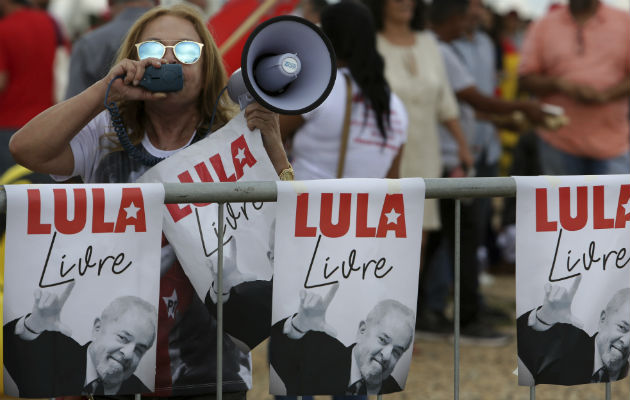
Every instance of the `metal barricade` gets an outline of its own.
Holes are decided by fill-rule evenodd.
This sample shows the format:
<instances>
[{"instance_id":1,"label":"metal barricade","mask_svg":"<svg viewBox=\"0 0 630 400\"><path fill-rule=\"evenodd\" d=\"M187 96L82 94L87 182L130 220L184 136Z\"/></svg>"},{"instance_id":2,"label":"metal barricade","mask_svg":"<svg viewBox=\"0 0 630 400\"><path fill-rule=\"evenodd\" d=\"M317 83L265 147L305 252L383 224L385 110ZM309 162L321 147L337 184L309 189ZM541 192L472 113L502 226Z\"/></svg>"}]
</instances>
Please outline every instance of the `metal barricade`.
<instances>
[{"instance_id":1,"label":"metal barricade","mask_svg":"<svg viewBox=\"0 0 630 400\"><path fill-rule=\"evenodd\" d=\"M459 400L460 378L460 243L461 198L512 197L516 196L516 181L510 177L491 177L487 178L425 178L425 197L438 199L447 198L455 199L455 235L454 268L454 399ZM213 202L218 203L218 221L224 220L224 204L228 202L273 202L277 200L277 190L275 182L224 182L220 183L164 183L165 204ZM217 336L217 387L222 387L223 380L222 371L222 357L223 309L222 305L223 289L222 273L223 265L223 229L218 229L218 261ZM0 212L6 212L6 194L3 186L0 186ZM605 387L605 400L611 400L611 382L606 382ZM535 386L530 386L530 399L535 400ZM216 398L222 400L222 393L218 392ZM377 399L381 400L382 395L378 395ZM136 395L136 400L139 400L140 395Z\"/></svg>"}]
</instances>

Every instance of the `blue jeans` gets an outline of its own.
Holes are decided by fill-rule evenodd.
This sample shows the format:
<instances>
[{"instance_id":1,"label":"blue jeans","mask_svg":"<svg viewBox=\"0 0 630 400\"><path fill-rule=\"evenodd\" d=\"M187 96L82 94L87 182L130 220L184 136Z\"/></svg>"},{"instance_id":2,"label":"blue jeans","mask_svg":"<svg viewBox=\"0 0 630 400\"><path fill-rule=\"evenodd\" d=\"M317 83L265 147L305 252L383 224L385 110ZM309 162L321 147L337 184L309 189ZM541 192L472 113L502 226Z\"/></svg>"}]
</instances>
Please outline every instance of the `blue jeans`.
<instances>
[{"instance_id":1,"label":"blue jeans","mask_svg":"<svg viewBox=\"0 0 630 400\"><path fill-rule=\"evenodd\" d=\"M445 240L439 240L437 247L430 260L425 261L430 264L425 266L426 274L423 278L427 282L424 282L423 291L424 296L420 299L422 308L436 312L443 313L447 306L447 301L451 284L453 281L453 272L451 268L451 256L448 252L448 246Z\"/></svg>"},{"instance_id":2,"label":"blue jeans","mask_svg":"<svg viewBox=\"0 0 630 400\"><path fill-rule=\"evenodd\" d=\"M538 138L538 144L539 158L543 174L548 175L595 175L618 174L626 174L630 173L630 152L621 155L610 159L595 159L587 157L575 156L555 148L540 138Z\"/></svg>"}]
</instances>

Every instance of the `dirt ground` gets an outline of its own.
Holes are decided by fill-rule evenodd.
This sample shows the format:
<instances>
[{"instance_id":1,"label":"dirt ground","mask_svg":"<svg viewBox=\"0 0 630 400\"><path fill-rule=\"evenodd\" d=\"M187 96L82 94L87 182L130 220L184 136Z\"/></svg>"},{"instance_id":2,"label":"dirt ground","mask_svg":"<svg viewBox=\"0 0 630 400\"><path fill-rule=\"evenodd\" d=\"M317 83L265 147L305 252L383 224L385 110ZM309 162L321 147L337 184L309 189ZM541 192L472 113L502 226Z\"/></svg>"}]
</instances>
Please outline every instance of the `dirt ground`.
<instances>
[{"instance_id":1,"label":"dirt ground","mask_svg":"<svg viewBox=\"0 0 630 400\"><path fill-rule=\"evenodd\" d=\"M510 324L501 328L513 334L513 338L509 344L499 348L467 346L461 346L459 399L464 400L526 400L530 398L530 388L517 386L517 377L513 373L517 365L516 359L515 320ZM454 399L454 361L453 344L446 341L432 342L415 339L411 366L405 390L400 393L382 396L385 400L443 400ZM592 400L605 399L605 384L590 384L571 387L548 385L539 385L536 389L536 400ZM513 275L495 276L494 283L483 288L488 302L513 314L515 309L515 284ZM273 398L268 392L267 344L263 343L253 351L253 388L247 398L268 400ZM630 399L630 384L628 378L612 384L612 400ZM329 399L324 396L317 396L316 400ZM372 400L377 396L370 396Z\"/></svg>"}]
</instances>

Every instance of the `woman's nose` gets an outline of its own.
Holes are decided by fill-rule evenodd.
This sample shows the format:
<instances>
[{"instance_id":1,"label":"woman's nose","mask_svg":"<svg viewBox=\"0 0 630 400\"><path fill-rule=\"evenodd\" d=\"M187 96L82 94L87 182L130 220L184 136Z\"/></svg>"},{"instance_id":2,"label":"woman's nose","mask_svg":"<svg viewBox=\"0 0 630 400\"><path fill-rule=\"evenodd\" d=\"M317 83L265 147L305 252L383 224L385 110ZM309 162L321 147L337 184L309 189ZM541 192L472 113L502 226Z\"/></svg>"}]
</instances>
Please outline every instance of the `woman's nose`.
<instances>
[{"instance_id":1,"label":"woman's nose","mask_svg":"<svg viewBox=\"0 0 630 400\"><path fill-rule=\"evenodd\" d=\"M164 56L163 58L167 60L169 64L173 64L178 62L177 58L175 57L174 50L173 48L167 48L166 47Z\"/></svg>"}]
</instances>

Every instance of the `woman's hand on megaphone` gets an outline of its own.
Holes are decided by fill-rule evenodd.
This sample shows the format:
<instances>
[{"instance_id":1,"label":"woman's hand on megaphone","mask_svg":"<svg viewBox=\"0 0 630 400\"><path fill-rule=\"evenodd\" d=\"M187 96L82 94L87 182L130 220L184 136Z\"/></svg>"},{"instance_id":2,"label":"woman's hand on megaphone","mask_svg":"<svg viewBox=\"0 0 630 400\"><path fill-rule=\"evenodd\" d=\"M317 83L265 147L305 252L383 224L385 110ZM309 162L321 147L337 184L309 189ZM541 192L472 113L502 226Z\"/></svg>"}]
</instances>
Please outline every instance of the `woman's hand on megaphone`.
<instances>
[{"instance_id":1,"label":"woman's hand on megaphone","mask_svg":"<svg viewBox=\"0 0 630 400\"><path fill-rule=\"evenodd\" d=\"M267 109L254 101L246 107L244 115L247 121L247 125L250 130L259 129L261 133L263 144L272 163L275 169L278 174L285 169L289 168L290 166L283 144L280 130L278 114Z\"/></svg>"},{"instance_id":2,"label":"woman's hand on megaphone","mask_svg":"<svg viewBox=\"0 0 630 400\"><path fill-rule=\"evenodd\" d=\"M144 100L157 99L166 97L166 93L153 92L146 90L138 85L144 74L147 67L152 66L156 68L160 68L162 64L166 64L167 60L163 59L147 58L148 59L138 60L124 59L112 67L107 76L100 81L106 89L111 82L111 87L109 95L108 102L117 102L123 100ZM117 78L122 76L122 80Z\"/></svg>"}]
</instances>

